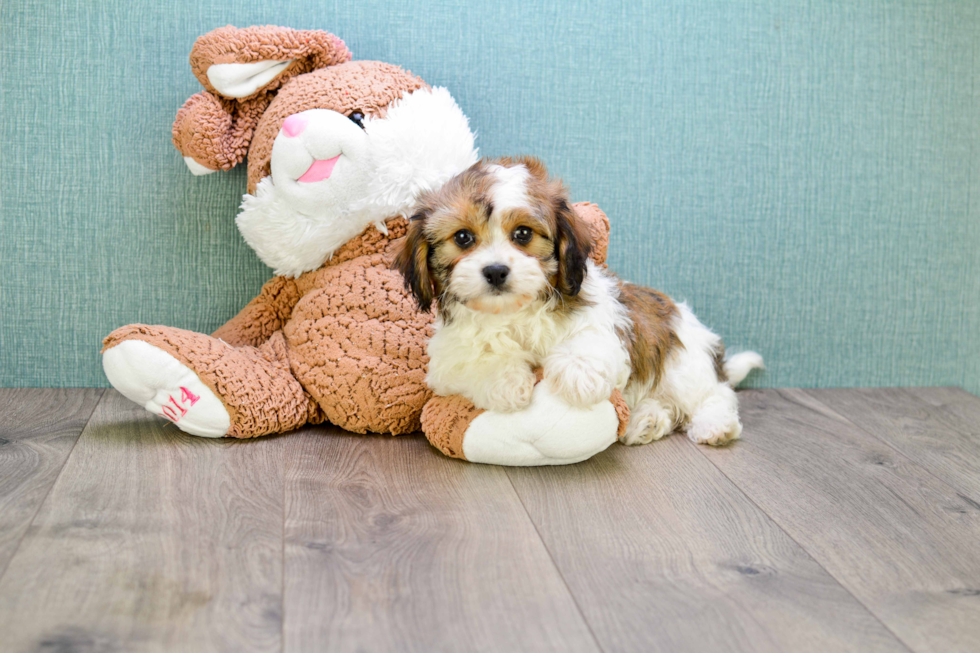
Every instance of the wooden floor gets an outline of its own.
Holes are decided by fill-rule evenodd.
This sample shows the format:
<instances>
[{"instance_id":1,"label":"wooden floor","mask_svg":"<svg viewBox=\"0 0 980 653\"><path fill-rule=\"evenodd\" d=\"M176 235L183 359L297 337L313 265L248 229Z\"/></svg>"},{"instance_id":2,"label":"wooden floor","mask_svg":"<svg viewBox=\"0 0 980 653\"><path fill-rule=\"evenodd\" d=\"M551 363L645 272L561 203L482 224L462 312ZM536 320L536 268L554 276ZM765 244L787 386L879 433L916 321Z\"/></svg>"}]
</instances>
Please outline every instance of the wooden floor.
<instances>
[{"instance_id":1,"label":"wooden floor","mask_svg":"<svg viewBox=\"0 0 980 653\"><path fill-rule=\"evenodd\" d=\"M741 392L744 439L723 450L699 447L678 436L635 449L617 445L586 463L562 468L509 469L468 464L442 457L420 437L351 436L332 428L310 428L291 435L244 442L190 438L109 390L0 390L0 650L11 653L34 651L713 651L980 651L980 399L957 389L930 388L873 390L753 390Z\"/></svg>"}]
</instances>

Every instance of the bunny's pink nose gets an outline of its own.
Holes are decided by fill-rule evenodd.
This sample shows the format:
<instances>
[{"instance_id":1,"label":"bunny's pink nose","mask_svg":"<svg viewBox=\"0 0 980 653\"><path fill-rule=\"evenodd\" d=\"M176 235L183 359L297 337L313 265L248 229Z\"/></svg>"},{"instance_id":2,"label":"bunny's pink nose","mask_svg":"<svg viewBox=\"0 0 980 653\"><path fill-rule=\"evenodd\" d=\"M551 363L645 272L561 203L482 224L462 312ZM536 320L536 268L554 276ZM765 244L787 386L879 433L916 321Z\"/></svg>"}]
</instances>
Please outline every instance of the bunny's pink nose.
<instances>
[{"instance_id":1,"label":"bunny's pink nose","mask_svg":"<svg viewBox=\"0 0 980 653\"><path fill-rule=\"evenodd\" d=\"M308 122L306 118L298 114L295 114L288 117L284 122L282 126L282 130L286 135L288 137L295 137L302 133L306 127Z\"/></svg>"}]
</instances>

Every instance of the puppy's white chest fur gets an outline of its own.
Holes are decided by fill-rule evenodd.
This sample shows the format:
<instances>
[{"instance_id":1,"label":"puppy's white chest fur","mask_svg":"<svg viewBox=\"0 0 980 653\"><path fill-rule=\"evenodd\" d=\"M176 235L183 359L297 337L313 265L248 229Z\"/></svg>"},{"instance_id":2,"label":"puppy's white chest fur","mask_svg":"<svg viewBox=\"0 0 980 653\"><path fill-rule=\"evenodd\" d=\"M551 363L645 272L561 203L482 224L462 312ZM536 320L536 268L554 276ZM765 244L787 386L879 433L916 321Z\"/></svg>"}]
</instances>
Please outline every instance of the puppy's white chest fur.
<instances>
[{"instance_id":1,"label":"puppy's white chest fur","mask_svg":"<svg viewBox=\"0 0 980 653\"><path fill-rule=\"evenodd\" d=\"M563 386L577 388L579 403L586 405L608 398L614 387L625 388L630 372L629 355L619 335L628 332L631 323L626 311L617 299L618 291L615 280L590 263L581 292L584 304L572 311L555 310L558 299L534 301L511 313L496 314L474 311L458 303L451 307L446 317L437 319L435 333L427 346L430 359L428 383L440 395L463 394L481 408L521 408L529 398L534 382L533 368L543 367L546 379L560 380Z\"/></svg>"},{"instance_id":2,"label":"puppy's white chest fur","mask_svg":"<svg viewBox=\"0 0 980 653\"><path fill-rule=\"evenodd\" d=\"M571 325L565 316L556 315L543 301L534 301L513 312L498 314L475 311L459 303L451 309L448 321L437 317L436 334L429 343L429 354L440 362L449 362L449 358L455 361L455 367L481 362L488 362L497 357L519 358L529 365L540 366L546 354L569 330Z\"/></svg>"}]
</instances>

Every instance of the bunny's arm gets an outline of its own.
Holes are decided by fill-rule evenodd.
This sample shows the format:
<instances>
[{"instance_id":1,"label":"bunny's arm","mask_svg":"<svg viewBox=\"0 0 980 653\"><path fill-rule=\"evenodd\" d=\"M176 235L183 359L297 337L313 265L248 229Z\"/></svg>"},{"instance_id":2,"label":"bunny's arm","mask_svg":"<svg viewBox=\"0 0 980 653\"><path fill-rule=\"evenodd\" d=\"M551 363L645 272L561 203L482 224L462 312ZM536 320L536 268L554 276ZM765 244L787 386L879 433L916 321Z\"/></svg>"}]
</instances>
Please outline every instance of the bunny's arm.
<instances>
[{"instance_id":1,"label":"bunny's arm","mask_svg":"<svg viewBox=\"0 0 980 653\"><path fill-rule=\"evenodd\" d=\"M263 344L272 334L281 329L291 316L293 308L300 298L300 294L294 279L278 276L265 283L257 297L250 302L234 317L211 335L234 347L249 346L257 347Z\"/></svg>"},{"instance_id":2,"label":"bunny's arm","mask_svg":"<svg viewBox=\"0 0 980 653\"><path fill-rule=\"evenodd\" d=\"M272 95L263 95L241 102L230 101L219 98L208 92L200 92L189 98L177 113L172 133L173 142L195 174L206 174L212 171L230 169L242 161L247 154L255 127L266 108L272 99ZM201 167L192 166L192 161Z\"/></svg>"},{"instance_id":3,"label":"bunny's arm","mask_svg":"<svg viewBox=\"0 0 980 653\"><path fill-rule=\"evenodd\" d=\"M572 205L573 209L579 217L588 227L592 240L592 246L590 257L597 265L604 265L606 260L609 241L610 224L606 215L596 204L585 202L579 202Z\"/></svg>"}]
</instances>

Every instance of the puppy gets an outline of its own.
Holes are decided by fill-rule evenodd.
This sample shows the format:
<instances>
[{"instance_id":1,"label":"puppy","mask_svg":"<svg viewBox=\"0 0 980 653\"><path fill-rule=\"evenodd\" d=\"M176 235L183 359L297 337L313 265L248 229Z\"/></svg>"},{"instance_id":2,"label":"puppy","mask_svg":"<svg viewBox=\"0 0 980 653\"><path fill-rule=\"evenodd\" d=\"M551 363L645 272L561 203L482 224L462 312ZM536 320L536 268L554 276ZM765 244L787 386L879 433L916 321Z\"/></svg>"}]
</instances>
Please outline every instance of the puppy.
<instances>
[{"instance_id":1,"label":"puppy","mask_svg":"<svg viewBox=\"0 0 980 653\"><path fill-rule=\"evenodd\" d=\"M437 395L462 394L481 409L513 412L529 405L536 379L533 369L543 367L544 382L568 404L585 407L607 399L617 387L632 412L623 440L627 444L644 444L682 427L696 443L719 445L740 437L741 427L734 387L763 360L751 351L725 358L722 340L699 322L689 308L656 291L627 283L589 260L590 242L588 231L569 204L567 191L559 180L551 179L540 160L527 157L480 161L437 190L422 195L394 264L423 311L438 303L435 332L428 345L429 364L427 382Z\"/></svg>"}]
</instances>

